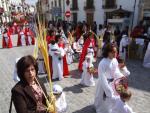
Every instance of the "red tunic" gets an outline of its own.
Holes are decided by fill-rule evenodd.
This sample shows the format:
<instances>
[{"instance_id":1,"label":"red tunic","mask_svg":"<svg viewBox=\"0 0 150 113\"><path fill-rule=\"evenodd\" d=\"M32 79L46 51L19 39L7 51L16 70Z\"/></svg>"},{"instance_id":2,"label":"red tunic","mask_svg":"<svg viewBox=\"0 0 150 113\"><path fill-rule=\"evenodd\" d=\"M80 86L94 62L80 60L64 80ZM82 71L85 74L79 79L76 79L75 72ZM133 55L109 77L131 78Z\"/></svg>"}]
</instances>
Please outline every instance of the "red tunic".
<instances>
[{"instance_id":1,"label":"red tunic","mask_svg":"<svg viewBox=\"0 0 150 113\"><path fill-rule=\"evenodd\" d=\"M63 58L63 75L64 77L68 77L69 75L69 71L67 62L66 58L66 54ZM58 46L64 48L64 44L62 43L63 44L59 43Z\"/></svg>"}]
</instances>

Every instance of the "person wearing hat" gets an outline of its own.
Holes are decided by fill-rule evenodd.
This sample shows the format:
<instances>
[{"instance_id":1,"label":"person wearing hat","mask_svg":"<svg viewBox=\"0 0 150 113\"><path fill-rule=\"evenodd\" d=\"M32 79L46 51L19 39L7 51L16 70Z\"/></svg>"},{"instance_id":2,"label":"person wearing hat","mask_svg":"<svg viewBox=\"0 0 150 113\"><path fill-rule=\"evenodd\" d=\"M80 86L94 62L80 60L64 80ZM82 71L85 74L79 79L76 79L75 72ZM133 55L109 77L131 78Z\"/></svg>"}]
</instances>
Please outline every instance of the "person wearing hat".
<instances>
[{"instance_id":1,"label":"person wearing hat","mask_svg":"<svg viewBox=\"0 0 150 113\"><path fill-rule=\"evenodd\" d=\"M121 40L120 43L119 51L119 55L122 59L126 60L127 48L130 42L129 37L127 35L123 35Z\"/></svg>"},{"instance_id":2,"label":"person wearing hat","mask_svg":"<svg viewBox=\"0 0 150 113\"><path fill-rule=\"evenodd\" d=\"M82 70L83 68L82 76L80 84L87 86L95 86L95 82L93 77L93 73L91 73L90 74L89 69L94 67L91 60L92 60L92 56L88 54L87 56L86 54L85 61L84 60L83 65Z\"/></svg>"},{"instance_id":3,"label":"person wearing hat","mask_svg":"<svg viewBox=\"0 0 150 113\"><path fill-rule=\"evenodd\" d=\"M56 99L55 104L57 113L66 113L67 107L66 98L65 97L65 93L63 91L62 87L59 85L55 84L53 87L53 94L55 95Z\"/></svg>"}]
</instances>

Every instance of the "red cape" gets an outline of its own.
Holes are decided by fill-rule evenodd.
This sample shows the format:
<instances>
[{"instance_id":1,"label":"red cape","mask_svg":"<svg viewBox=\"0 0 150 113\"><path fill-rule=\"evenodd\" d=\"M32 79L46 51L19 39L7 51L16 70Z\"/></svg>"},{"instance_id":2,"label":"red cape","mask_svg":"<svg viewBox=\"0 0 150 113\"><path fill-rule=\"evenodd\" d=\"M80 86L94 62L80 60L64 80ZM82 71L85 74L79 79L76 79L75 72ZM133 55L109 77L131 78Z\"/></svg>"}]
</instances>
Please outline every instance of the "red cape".
<instances>
[{"instance_id":1,"label":"red cape","mask_svg":"<svg viewBox=\"0 0 150 113\"><path fill-rule=\"evenodd\" d=\"M81 72L82 70L82 65L85 59L86 53L87 55L87 50L90 44L91 40L90 38L87 38L84 44L81 55L80 56L79 64L78 68ZM95 46L95 42L94 41L93 46Z\"/></svg>"},{"instance_id":2,"label":"red cape","mask_svg":"<svg viewBox=\"0 0 150 113\"><path fill-rule=\"evenodd\" d=\"M69 75L69 71L67 62L66 58L66 54L63 58L63 75L64 77L68 77ZM58 44L58 46L64 48L64 44Z\"/></svg>"}]
</instances>

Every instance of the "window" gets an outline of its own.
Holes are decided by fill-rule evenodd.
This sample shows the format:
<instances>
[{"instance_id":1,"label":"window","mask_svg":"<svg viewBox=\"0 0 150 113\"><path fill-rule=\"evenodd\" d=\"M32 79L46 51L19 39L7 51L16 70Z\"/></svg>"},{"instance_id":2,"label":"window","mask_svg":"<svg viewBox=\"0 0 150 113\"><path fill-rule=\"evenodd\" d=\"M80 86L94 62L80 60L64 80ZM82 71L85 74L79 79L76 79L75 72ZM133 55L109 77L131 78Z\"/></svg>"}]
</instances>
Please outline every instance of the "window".
<instances>
[{"instance_id":1,"label":"window","mask_svg":"<svg viewBox=\"0 0 150 113\"><path fill-rule=\"evenodd\" d=\"M61 7L61 0L59 0L59 7Z\"/></svg>"},{"instance_id":2,"label":"window","mask_svg":"<svg viewBox=\"0 0 150 113\"><path fill-rule=\"evenodd\" d=\"M51 7L53 7L53 0L51 3Z\"/></svg>"},{"instance_id":3,"label":"window","mask_svg":"<svg viewBox=\"0 0 150 113\"><path fill-rule=\"evenodd\" d=\"M106 0L105 3L106 6L115 6L116 4L116 0Z\"/></svg>"},{"instance_id":4,"label":"window","mask_svg":"<svg viewBox=\"0 0 150 113\"><path fill-rule=\"evenodd\" d=\"M78 9L78 0L72 0L72 9Z\"/></svg>"},{"instance_id":5,"label":"window","mask_svg":"<svg viewBox=\"0 0 150 113\"><path fill-rule=\"evenodd\" d=\"M55 7L57 7L57 1L55 0Z\"/></svg>"}]
</instances>

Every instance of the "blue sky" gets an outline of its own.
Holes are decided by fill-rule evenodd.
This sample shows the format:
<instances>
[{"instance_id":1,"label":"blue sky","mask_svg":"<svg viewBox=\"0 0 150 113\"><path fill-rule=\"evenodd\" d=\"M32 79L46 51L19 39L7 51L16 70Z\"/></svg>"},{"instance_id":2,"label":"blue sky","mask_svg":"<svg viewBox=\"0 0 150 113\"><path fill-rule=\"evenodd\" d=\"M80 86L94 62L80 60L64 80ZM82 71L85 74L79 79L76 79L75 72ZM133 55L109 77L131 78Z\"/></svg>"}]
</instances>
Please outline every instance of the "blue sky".
<instances>
[{"instance_id":1,"label":"blue sky","mask_svg":"<svg viewBox=\"0 0 150 113\"><path fill-rule=\"evenodd\" d=\"M38 1L36 0L24 0L27 2L25 3L33 4L33 5Z\"/></svg>"}]
</instances>

